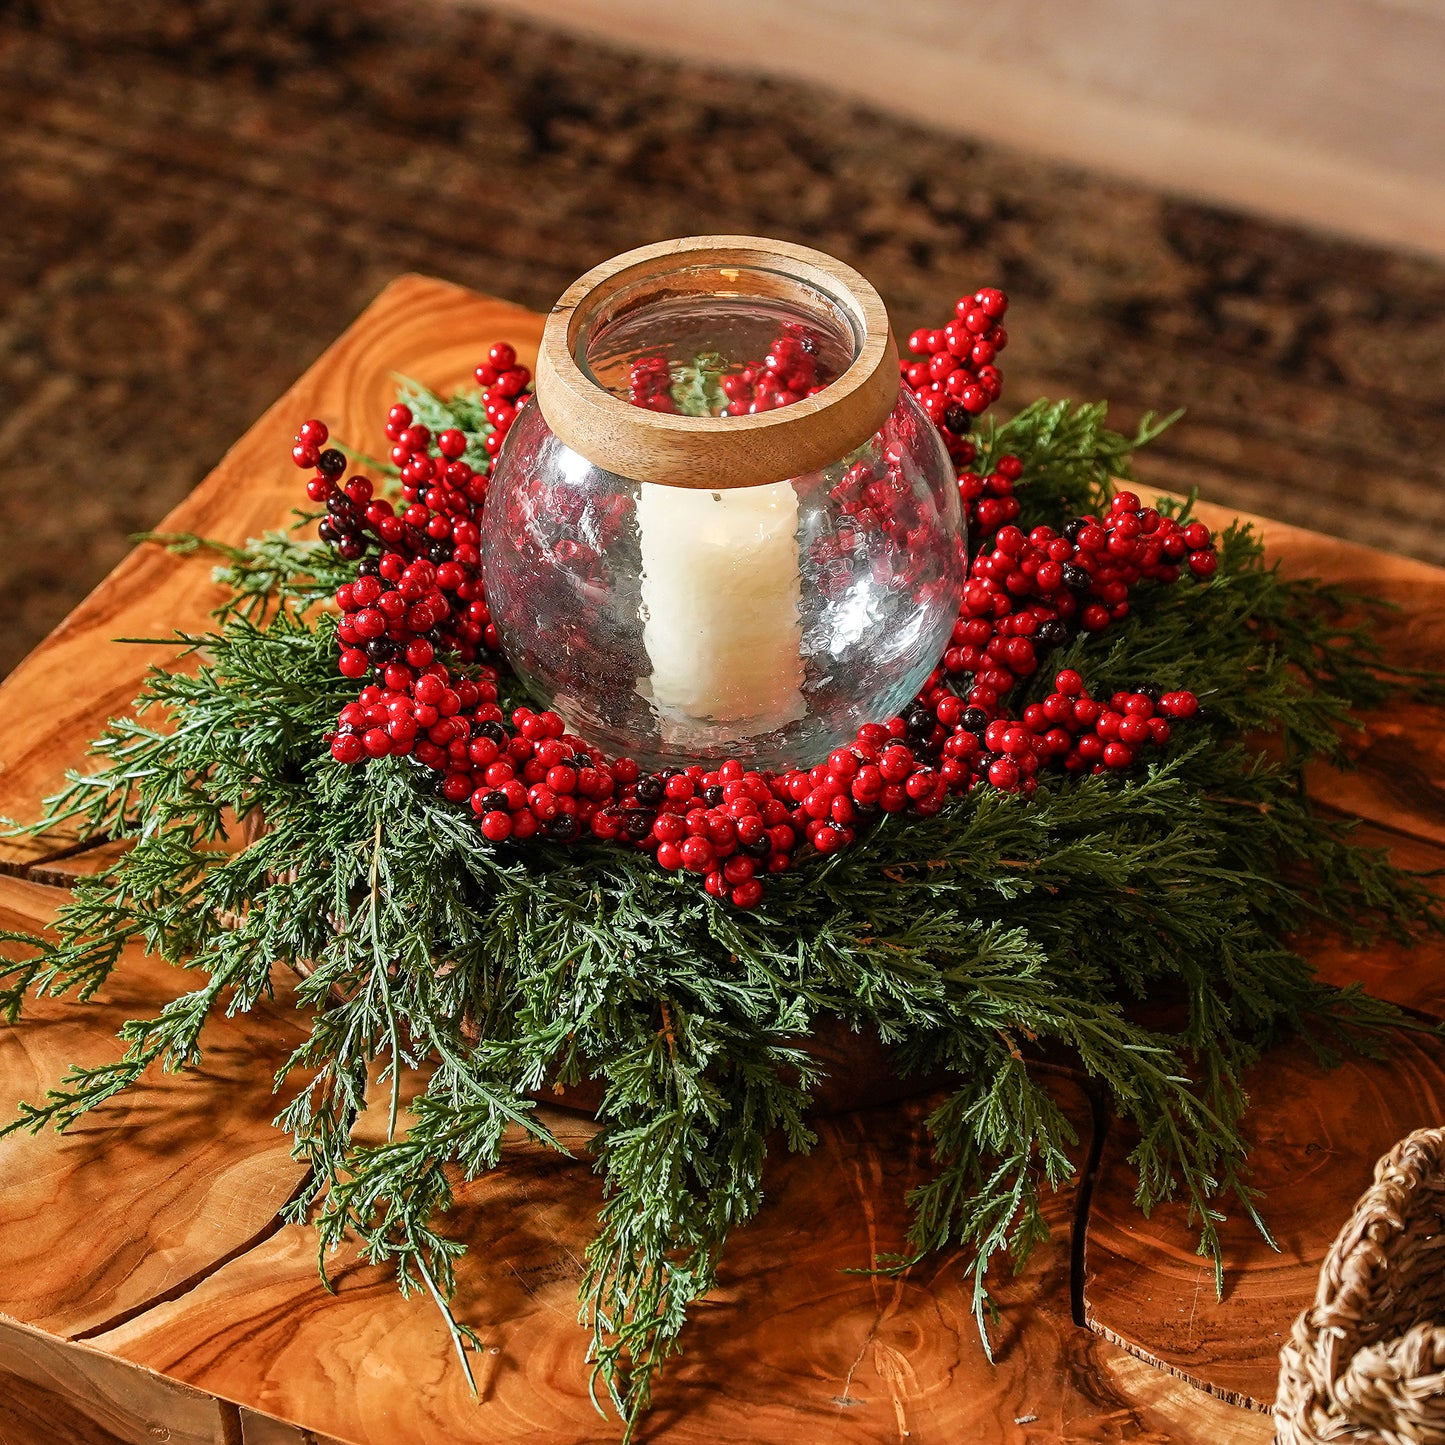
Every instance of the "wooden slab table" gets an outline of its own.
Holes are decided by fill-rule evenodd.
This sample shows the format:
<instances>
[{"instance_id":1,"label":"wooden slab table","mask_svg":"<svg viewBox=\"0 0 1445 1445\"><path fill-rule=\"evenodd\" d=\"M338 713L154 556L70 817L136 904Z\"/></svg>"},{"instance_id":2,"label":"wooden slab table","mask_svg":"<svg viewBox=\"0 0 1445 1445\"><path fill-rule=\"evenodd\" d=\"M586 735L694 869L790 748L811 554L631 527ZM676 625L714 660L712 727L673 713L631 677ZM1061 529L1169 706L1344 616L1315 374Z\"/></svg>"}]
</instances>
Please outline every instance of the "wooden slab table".
<instances>
[{"instance_id":1,"label":"wooden slab table","mask_svg":"<svg viewBox=\"0 0 1445 1445\"><path fill-rule=\"evenodd\" d=\"M773 1161L768 1206L730 1245L719 1288L695 1309L686 1355L669 1372L644 1438L684 1445L729 1438L739 1445L1095 1441L1239 1445L1270 1440L1277 1349L1377 1157L1408 1129L1445 1119L1445 1047L1431 1035L1409 1034L1385 1064L1359 1060L1323 1074L1298 1047L1278 1050L1251 1079L1258 1177L1282 1249L1273 1254L1242 1220L1226 1224L1232 1270L1221 1302L1179 1207L1143 1219L1130 1204L1129 1134L1062 1071L1057 1095L1079 1125L1082 1188L1051 1201L1053 1236L1020 1278L996 1277L1003 1313L992 1366L980 1350L957 1257L931 1259L897 1281L841 1272L902 1245L904 1192L926 1170L925 1100L824 1119L811 1157ZM321 1289L310 1231L280 1224L277 1212L304 1180L277 1130L269 1078L306 1025L283 989L274 1004L208 1029L204 1066L181 1076L156 1076L67 1136L0 1140L0 1445L239 1445L615 1440L589 1403L574 1290L600 1192L589 1166L518 1144L495 1174L464 1189L452 1227L473 1245L460 1271L459 1313L480 1333L479 1403L469 1398L430 1303L399 1298L387 1273L346 1256L332 1261L336 1293ZM409 276L394 282L160 527L239 542L283 521L299 494L288 441L299 419L319 414L344 438L371 439L400 372L443 390L463 385L488 344L507 339L530 361L542 318L439 282ZM147 666L172 660L168 644L111 645L108 639L203 628L219 596L206 559L142 544L0 688L0 814L29 819L113 713L125 711ZM1316 777L1316 794L1411 867L1445 868L1445 716L1413 704L1372 722L1353 744L1360 770ZM174 970L134 954L93 1004L46 1000L0 1037L0 1117L39 1094L70 1064L113 1057L117 1023L180 992ZM1267 543L1293 573L1321 576L1399 604L1382 629L1392 659L1418 665L1445 662L1445 571L1268 522ZM64 836L0 844L0 927L43 929L68 883L114 856L108 844ZM1445 948L1386 944L1367 950L1318 936L1304 944L1325 977L1366 987L1428 1017L1445 1018ZM558 1111L552 1125L582 1144L590 1122Z\"/></svg>"}]
</instances>

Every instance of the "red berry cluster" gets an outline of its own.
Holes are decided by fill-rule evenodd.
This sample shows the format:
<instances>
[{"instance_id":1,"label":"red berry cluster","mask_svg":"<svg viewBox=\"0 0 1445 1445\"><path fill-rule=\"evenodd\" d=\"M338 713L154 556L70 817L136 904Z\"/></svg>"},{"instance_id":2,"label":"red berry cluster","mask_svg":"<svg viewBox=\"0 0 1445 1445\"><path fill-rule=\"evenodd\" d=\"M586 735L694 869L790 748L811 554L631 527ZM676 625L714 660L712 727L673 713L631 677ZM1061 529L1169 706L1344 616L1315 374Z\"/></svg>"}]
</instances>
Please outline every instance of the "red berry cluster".
<instances>
[{"instance_id":1,"label":"red berry cluster","mask_svg":"<svg viewBox=\"0 0 1445 1445\"><path fill-rule=\"evenodd\" d=\"M514 712L514 731L500 748L471 746L486 762L483 784L470 797L484 835L495 841L543 835L563 842L589 836L654 854L660 868L701 874L707 892L747 909L762 900L761 875L785 871L805 843L823 855L853 842L855 822L886 812L936 813L947 791L941 777L899 741L905 730L903 723L864 726L852 747L835 750L823 765L776 775L750 770L734 759L710 769L698 764L645 775L630 758L609 762L579 739L568 735L556 713ZM489 745L498 741L505 728L487 732Z\"/></svg>"},{"instance_id":2,"label":"red berry cluster","mask_svg":"<svg viewBox=\"0 0 1445 1445\"><path fill-rule=\"evenodd\" d=\"M676 413L678 408L671 394L672 380L670 363L665 355L657 354L640 358L633 362L629 372L629 403L639 408L668 413Z\"/></svg>"},{"instance_id":3,"label":"red berry cluster","mask_svg":"<svg viewBox=\"0 0 1445 1445\"><path fill-rule=\"evenodd\" d=\"M1196 716L1199 702L1189 691L1163 694L1152 688L1114 694L1106 706L1088 696L1080 674L1067 668L1055 677L1055 690L1040 703L1028 704L1018 718L991 717L985 709L945 691L932 707L939 724L951 730L941 744L940 771L951 791L963 791L979 782L1032 796L1040 769L1050 768L1071 773L1100 772L1131 767L1144 746L1161 746L1171 738L1170 720Z\"/></svg>"},{"instance_id":4,"label":"red berry cluster","mask_svg":"<svg viewBox=\"0 0 1445 1445\"><path fill-rule=\"evenodd\" d=\"M762 360L752 360L720 377L719 384L726 400L724 412L731 416L755 414L783 407L819 392L833 379L820 365L818 357L819 344L815 335L803 324L786 322ZM673 413L679 411L672 394L673 376L666 356L652 355L636 359L629 371L628 399L633 405L652 410Z\"/></svg>"},{"instance_id":5,"label":"red berry cluster","mask_svg":"<svg viewBox=\"0 0 1445 1445\"><path fill-rule=\"evenodd\" d=\"M485 438L484 446L489 459L496 457L518 412L530 399L531 372L528 368L518 365L515 349L505 341L490 347L487 361L475 368L474 376L482 390L481 398L487 418L493 429Z\"/></svg>"},{"instance_id":6,"label":"red berry cluster","mask_svg":"<svg viewBox=\"0 0 1445 1445\"><path fill-rule=\"evenodd\" d=\"M480 517L487 493L489 460L476 468L464 459L470 439L457 428L432 435L404 404L391 407L386 424L391 462L399 468L403 508L375 495L371 480L358 475L339 485L346 461L340 450L324 450L328 430L320 421L307 421L299 430L291 457L300 466L317 468L306 489L311 500L327 507L319 535L348 560L361 559L356 579L337 589L339 669L346 677L376 679L341 713L330 747L338 761L354 763L389 754L413 754L426 765L444 769L465 758L471 727L496 713L496 673L483 667L475 679L457 679L436 659L438 651L452 653L465 665L498 643L480 584ZM526 395L530 372L517 366L514 348L500 343L477 373L492 428L483 441L488 457L494 456ZM450 769L445 786L455 791Z\"/></svg>"},{"instance_id":7,"label":"red berry cluster","mask_svg":"<svg viewBox=\"0 0 1445 1445\"><path fill-rule=\"evenodd\" d=\"M807 328L798 323L786 323L761 362L752 360L736 371L723 376L720 383L727 401L726 414L735 416L760 413L790 405L824 389L834 378L821 369L818 358L818 340Z\"/></svg>"},{"instance_id":8,"label":"red berry cluster","mask_svg":"<svg viewBox=\"0 0 1445 1445\"><path fill-rule=\"evenodd\" d=\"M340 671L357 679L374 669L391 692L407 693L433 663L437 649L453 651L466 663L476 659L480 647L496 644L480 585L480 530L475 516L486 494L487 478L461 459L468 438L452 429L434 439L439 455L430 454L433 439L427 428L414 424L409 408L396 405L388 414L387 433L394 443L391 456L401 469L403 508L399 514L391 500L375 497L370 479L353 476L341 490L320 473L307 487L314 501L324 494L329 515L335 522L339 505L346 505L352 540L368 547L373 536L381 545L380 555L362 561L355 581L338 588Z\"/></svg>"},{"instance_id":9,"label":"red berry cluster","mask_svg":"<svg viewBox=\"0 0 1445 1445\"><path fill-rule=\"evenodd\" d=\"M922 605L934 589L946 583L937 559L941 551L938 515L923 505L904 471L905 449L896 442L884 447L878 463L863 460L850 465L830 489L830 497L837 509L836 529L819 536L810 546L809 556L817 570L818 586L825 596L837 599L852 589L859 574L877 573L877 538L886 536L893 543L888 562L892 584L910 590Z\"/></svg>"},{"instance_id":10,"label":"red berry cluster","mask_svg":"<svg viewBox=\"0 0 1445 1445\"><path fill-rule=\"evenodd\" d=\"M1059 533L1043 525L1026 534L1010 524L999 529L989 547L975 553L943 667L951 676L972 675L969 702L992 712L1018 679L1034 673L1041 653L1067 640L1077 630L1099 632L1128 614L1131 590L1144 579L1168 585L1179 579L1181 562L1197 577L1208 578L1218 566L1210 532L1198 522L1185 525L1142 505L1135 493L1121 492L1114 496L1107 518L1076 518Z\"/></svg>"},{"instance_id":11,"label":"red berry cluster","mask_svg":"<svg viewBox=\"0 0 1445 1445\"><path fill-rule=\"evenodd\" d=\"M994 363L1009 339L1001 323L1009 305L1005 293L995 288L984 288L956 302L954 318L938 329L921 328L910 335L907 346L914 358L900 360L901 375L943 436L956 463L967 464L977 453L972 443L966 439L974 418L982 414L1002 393L1002 374Z\"/></svg>"},{"instance_id":12,"label":"red berry cluster","mask_svg":"<svg viewBox=\"0 0 1445 1445\"><path fill-rule=\"evenodd\" d=\"M1171 738L1171 720L1185 720L1198 714L1198 700L1188 690L1161 694L1154 688L1115 692L1106 704L1089 697L1080 673L1068 668L1056 675L1054 692L1023 710L1020 722L1039 739L1040 759L1057 762L1069 773L1128 768L1136 762L1138 752L1146 746L1163 747Z\"/></svg>"},{"instance_id":13,"label":"red berry cluster","mask_svg":"<svg viewBox=\"0 0 1445 1445\"><path fill-rule=\"evenodd\" d=\"M510 346L499 343L476 373L491 430L484 438L487 459L474 467L465 458L474 440L456 428L432 435L405 406L392 407L385 426L405 503L400 512L361 476L338 485L346 463L318 420L302 425L291 454L299 466L316 469L307 494L327 508L321 535L345 558L359 561L356 579L338 589L340 670L347 677L371 679L341 712L329 746L340 763L407 754L436 772L440 796L471 807L483 836L496 843L540 836L562 844L588 837L652 853L661 868L698 873L710 894L747 909L761 901L763 875L786 870L801 847L826 855L849 845L860 825L885 813L936 814L947 797L982 783L1031 796L1042 768L1077 773L1130 767L1144 748L1168 742L1172 722L1197 713L1194 695L1141 688L1102 702L1089 697L1077 672L1060 672L1053 692L1015 718L1002 715L1008 693L1076 630L1099 631L1128 613L1131 590L1141 582L1173 583L1185 568L1202 581L1216 568L1212 537L1198 522L1182 527L1125 491L1114 498L1107 516L1021 532L1013 487L1024 471L1017 457L1002 456L986 478L964 470L958 482L979 534L992 538L974 557L950 647L915 703L901 717L860 728L854 741L812 768L766 775L733 760L644 774L632 759L608 760L550 712L501 711L498 670L477 660L498 642L479 582L481 525L491 459L526 401L530 377ZM911 345L938 360L937 377L909 377L930 415L956 403L971 417L997 397L999 376L991 361L1006 339L997 322L1008 304L1001 292L986 289L958 302L957 320L937 332L915 332ZM762 363L723 377L730 412L788 405L824 384L803 328L787 329ZM855 530L909 528L885 479L849 472L840 482L839 506ZM633 368L633 400L672 407L666 363ZM937 419L956 459L971 460L974 451L945 415ZM965 696L951 684L967 677Z\"/></svg>"},{"instance_id":14,"label":"red berry cluster","mask_svg":"<svg viewBox=\"0 0 1445 1445\"><path fill-rule=\"evenodd\" d=\"M413 755L423 764L442 773L441 792L449 801L462 802L469 794L473 739L482 723L492 720L500 723L495 670L485 666L476 670L476 677L454 679L448 669L434 661L422 667L413 682L402 687L373 683L362 688L356 701L343 706L330 742L332 756L339 762L353 764L388 755Z\"/></svg>"},{"instance_id":15,"label":"red berry cluster","mask_svg":"<svg viewBox=\"0 0 1445 1445\"><path fill-rule=\"evenodd\" d=\"M993 534L1019 516L1021 506L1015 494L1015 484L1023 475L1024 465L1018 457L1005 454L996 459L993 472L983 476L969 470L960 471L958 479L961 500L969 525L969 535L975 542Z\"/></svg>"},{"instance_id":16,"label":"red berry cluster","mask_svg":"<svg viewBox=\"0 0 1445 1445\"><path fill-rule=\"evenodd\" d=\"M804 845L825 856L853 843L858 825L886 813L935 814L949 793L962 793L979 782L1032 795L1041 767L1100 771L1131 766L1141 748L1169 741L1169 719L1193 716L1198 706L1192 694L1118 693L1106 707L1088 697L1077 672L1059 673L1056 692L1015 720L992 719L938 686L904 718L862 726L854 742L811 769L765 775L731 759L710 770L698 765L645 775L631 759L610 760L567 731L558 714L517 709L508 728L496 703L496 672L488 667L454 684L440 667L421 676L411 701L372 684L343 710L332 754L345 763L405 750L442 774L438 791L451 803L469 802L483 836L495 843L538 837L565 844L587 837L652 853L662 869L699 873L709 894L751 909L763 898L761 876L787 870Z\"/></svg>"},{"instance_id":17,"label":"red berry cluster","mask_svg":"<svg viewBox=\"0 0 1445 1445\"><path fill-rule=\"evenodd\" d=\"M367 544L363 512L371 497L371 484L363 478L354 479L345 493L335 484L346 468L346 458L340 450L326 446L329 436L327 427L319 420L308 420L298 429L291 452L293 461L302 468L316 468L316 474L306 488L311 501L326 506L326 514L320 521L318 530L321 540L333 546L343 560L356 560L365 554Z\"/></svg>"}]
</instances>

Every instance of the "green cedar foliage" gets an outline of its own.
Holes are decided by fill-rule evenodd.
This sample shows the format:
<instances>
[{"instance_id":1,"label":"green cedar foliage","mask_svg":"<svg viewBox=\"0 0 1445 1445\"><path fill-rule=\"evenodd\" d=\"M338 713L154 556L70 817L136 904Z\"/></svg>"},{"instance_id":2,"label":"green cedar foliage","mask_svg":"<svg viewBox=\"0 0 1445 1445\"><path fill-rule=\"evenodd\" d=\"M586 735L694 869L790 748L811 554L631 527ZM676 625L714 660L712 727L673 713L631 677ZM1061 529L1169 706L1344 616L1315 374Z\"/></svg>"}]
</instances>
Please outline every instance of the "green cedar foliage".
<instances>
[{"instance_id":1,"label":"green cedar foliage","mask_svg":"<svg viewBox=\"0 0 1445 1445\"><path fill-rule=\"evenodd\" d=\"M1036 1073L1041 1050L1068 1051L1140 1137L1132 1156L1140 1208L1182 1196L1216 1265L1222 1207L1257 1208L1245 1168L1243 1071L1280 1035L1302 1029L1324 1055L1397 1017L1386 1005L1321 985L1287 941L1302 924L1325 919L1361 937L1441 926L1424 884L1351 841L1349 826L1310 809L1302 774L1310 758L1345 763L1339 740L1354 708L1382 703L1396 688L1347 597L1266 566L1256 537L1238 526L1220 540L1220 571L1211 584L1142 589L1126 622L1056 653L1049 667L1078 666L1096 695L1143 682L1195 691L1205 708L1150 765L1122 777L1046 778L1032 801L980 787L932 819L884 818L846 851L770 879L763 908L747 915L716 904L691 880L616 846L491 845L409 759L336 766L322 738L356 687L336 672L335 614L315 604L351 572L325 549L283 533L221 555L232 592L213 634L179 639L199 666L151 676L134 712L96 741L97 771L73 777L40 821L134 842L107 874L79 880L53 946L33 940L0 968L0 1009L13 1021L28 993L94 992L132 940L193 972L199 988L122 1030L123 1055L104 1067L76 1069L9 1127L67 1126L159 1063L174 1070L197 1062L207 1016L250 1008L289 963L314 1014L310 1034L278 1077L305 1079L280 1119L312 1173L292 1217L316 1222L322 1258L347 1235L445 1308L462 1245L442 1231L455 1183L493 1168L518 1130L559 1149L531 1102L550 1081L597 1080L603 1092L593 1158L606 1192L580 1295L596 1382L633 1432L694 1301L710 1290L727 1236L760 1208L768 1150L809 1148L808 1100L820 1074L806 1039L831 1017L895 1045L899 1069L947 1074L953 1087L929 1118L936 1173L914 1196L910 1258L951 1245L968 1252L981 1331L987 1318L986 1268L1004 1250L1020 1265L1044 1232L1039 1193L1070 1181L1073 1132ZM1039 403L980 437L985 460L1010 450L1025 459L1025 525L1098 508L1153 421L1128 440L1105 429L1102 406ZM408 383L406 398L426 425L467 429L479 456L485 423L472 396L445 403ZM389 1094L386 1142L358 1145L350 1129L378 1075ZM264 817L266 830L239 854L213 848L233 818ZM426 1079L416 1098L400 1097L405 1071ZM466 1328L447 1315L465 1367Z\"/></svg>"}]
</instances>

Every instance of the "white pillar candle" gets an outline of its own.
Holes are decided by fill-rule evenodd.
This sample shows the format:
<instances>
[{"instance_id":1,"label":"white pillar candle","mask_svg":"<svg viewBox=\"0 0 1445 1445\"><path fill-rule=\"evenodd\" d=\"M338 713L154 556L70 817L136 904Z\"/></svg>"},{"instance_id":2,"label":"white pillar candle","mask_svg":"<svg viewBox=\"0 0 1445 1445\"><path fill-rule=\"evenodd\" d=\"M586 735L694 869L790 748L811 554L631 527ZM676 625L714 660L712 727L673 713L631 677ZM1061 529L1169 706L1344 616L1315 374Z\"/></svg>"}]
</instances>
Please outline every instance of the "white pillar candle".
<instances>
[{"instance_id":1,"label":"white pillar candle","mask_svg":"<svg viewBox=\"0 0 1445 1445\"><path fill-rule=\"evenodd\" d=\"M713 492L642 482L635 510L641 545L643 640L653 673L639 684L665 718L728 724L751 733L771 731L804 716L797 497L790 482Z\"/></svg>"}]
</instances>

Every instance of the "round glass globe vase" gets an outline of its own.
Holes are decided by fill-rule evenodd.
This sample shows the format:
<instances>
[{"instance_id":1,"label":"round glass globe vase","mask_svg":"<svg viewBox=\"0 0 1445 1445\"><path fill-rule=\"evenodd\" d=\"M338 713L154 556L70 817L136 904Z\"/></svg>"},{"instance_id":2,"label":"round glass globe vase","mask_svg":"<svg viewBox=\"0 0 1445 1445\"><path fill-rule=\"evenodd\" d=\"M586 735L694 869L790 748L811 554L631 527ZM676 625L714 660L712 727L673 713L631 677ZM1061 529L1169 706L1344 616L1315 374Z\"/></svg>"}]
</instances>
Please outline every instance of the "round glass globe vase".
<instances>
[{"instance_id":1,"label":"round glass globe vase","mask_svg":"<svg viewBox=\"0 0 1445 1445\"><path fill-rule=\"evenodd\" d=\"M918 692L949 642L965 573L963 523L954 471L938 433L900 380L882 301L861 276L820 252L756 238L701 237L628 252L588 274L564 295L548 318L536 371L536 395L514 422L493 471L482 550L487 603L509 662L528 690L590 743L656 770L732 758L761 770L813 765L868 722L891 718Z\"/></svg>"}]
</instances>

